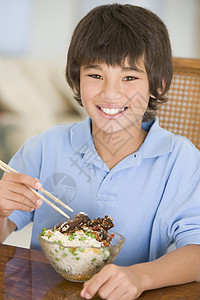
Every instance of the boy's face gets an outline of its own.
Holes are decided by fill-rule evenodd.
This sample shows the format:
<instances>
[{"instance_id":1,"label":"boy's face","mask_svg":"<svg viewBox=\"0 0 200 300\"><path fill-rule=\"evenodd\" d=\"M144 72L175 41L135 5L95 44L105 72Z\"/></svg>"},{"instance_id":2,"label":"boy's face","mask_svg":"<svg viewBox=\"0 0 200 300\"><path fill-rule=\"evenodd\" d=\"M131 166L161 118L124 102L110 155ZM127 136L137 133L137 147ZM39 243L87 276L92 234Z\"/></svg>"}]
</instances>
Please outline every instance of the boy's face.
<instances>
[{"instance_id":1,"label":"boy's face","mask_svg":"<svg viewBox=\"0 0 200 300\"><path fill-rule=\"evenodd\" d=\"M123 66L109 66L104 63L96 63L89 65L85 65L80 68L80 92L83 106L92 120L92 126L93 132L100 130L105 133L114 133L126 130L130 130L141 129L142 118L147 108L150 96L148 79L143 60L140 61L135 68L131 68L127 61Z\"/></svg>"}]
</instances>

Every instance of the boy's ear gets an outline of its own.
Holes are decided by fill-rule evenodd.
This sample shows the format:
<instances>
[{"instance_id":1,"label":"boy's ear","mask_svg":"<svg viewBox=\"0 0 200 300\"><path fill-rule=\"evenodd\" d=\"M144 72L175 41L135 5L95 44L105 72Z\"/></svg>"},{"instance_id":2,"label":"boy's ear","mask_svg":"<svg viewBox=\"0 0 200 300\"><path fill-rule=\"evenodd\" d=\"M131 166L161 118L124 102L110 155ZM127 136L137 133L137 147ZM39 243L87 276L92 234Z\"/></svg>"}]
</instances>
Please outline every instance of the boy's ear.
<instances>
[{"instance_id":1,"label":"boy's ear","mask_svg":"<svg viewBox=\"0 0 200 300\"><path fill-rule=\"evenodd\" d=\"M163 79L162 84L162 88L158 88L158 90L157 90L159 95L161 95L165 89L166 84L166 80ZM154 95L150 94L150 97L155 99L156 97Z\"/></svg>"},{"instance_id":2,"label":"boy's ear","mask_svg":"<svg viewBox=\"0 0 200 300\"><path fill-rule=\"evenodd\" d=\"M78 88L75 86L73 86L73 92L77 94L78 93L80 92Z\"/></svg>"},{"instance_id":3,"label":"boy's ear","mask_svg":"<svg viewBox=\"0 0 200 300\"><path fill-rule=\"evenodd\" d=\"M158 90L158 94L161 95L162 93L162 89L160 87ZM155 99L157 97L152 94L150 94L150 97Z\"/></svg>"}]
</instances>

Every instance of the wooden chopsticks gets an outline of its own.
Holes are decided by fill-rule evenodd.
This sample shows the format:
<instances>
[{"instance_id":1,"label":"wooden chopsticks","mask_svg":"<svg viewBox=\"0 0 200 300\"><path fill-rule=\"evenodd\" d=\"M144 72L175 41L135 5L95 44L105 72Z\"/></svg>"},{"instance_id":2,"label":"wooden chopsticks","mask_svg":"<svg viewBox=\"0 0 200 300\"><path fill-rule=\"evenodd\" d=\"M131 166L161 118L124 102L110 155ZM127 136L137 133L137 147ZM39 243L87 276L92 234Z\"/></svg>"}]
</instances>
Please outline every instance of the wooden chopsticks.
<instances>
[{"instance_id":1,"label":"wooden chopsticks","mask_svg":"<svg viewBox=\"0 0 200 300\"><path fill-rule=\"evenodd\" d=\"M28 186L27 186L32 192L48 204L53 208L56 210L64 216L68 218L70 218L67 214L62 211L62 210L52 203L42 195L35 190ZM73 212L73 210L59 199L44 189L43 188L39 190L57 203L61 205L65 208ZM4 172L11 173L19 173L14 169L12 168L2 161L0 159L0 170L1 168Z\"/></svg>"}]
</instances>

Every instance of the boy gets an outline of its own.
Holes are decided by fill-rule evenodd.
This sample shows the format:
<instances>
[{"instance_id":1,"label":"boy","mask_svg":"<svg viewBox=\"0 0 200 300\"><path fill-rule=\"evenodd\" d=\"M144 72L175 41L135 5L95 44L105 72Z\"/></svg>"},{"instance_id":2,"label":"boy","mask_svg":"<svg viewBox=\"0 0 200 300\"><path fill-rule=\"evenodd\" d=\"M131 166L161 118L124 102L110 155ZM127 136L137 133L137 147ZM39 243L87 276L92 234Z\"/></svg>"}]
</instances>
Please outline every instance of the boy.
<instances>
[{"instance_id":1,"label":"boy","mask_svg":"<svg viewBox=\"0 0 200 300\"><path fill-rule=\"evenodd\" d=\"M20 229L31 221L34 221L31 248L39 248L37 235L43 227L50 227L65 220L44 203L41 207L42 203L25 185L40 189L42 184L44 188L54 193L73 207L75 214L83 210L92 218L107 214L115 220L115 230L125 235L126 242L116 261L117 265L108 265L84 285L81 296L90 300L97 291L101 297L107 299L135 299L145 290L200 280L200 204L199 200L200 190L200 153L187 139L173 134L159 127L156 111L161 103L166 101L165 95L169 88L172 76L171 48L166 27L160 19L148 10L137 6L113 4L97 7L87 14L78 24L73 34L68 54L66 77L75 94L75 98L87 111L89 118L79 124L59 125L29 140L18 152L10 163L21 174L5 174L0 183L1 238L2 242L13 230ZM166 254L168 246L174 242L178 249ZM73 197L69 198L66 192L67 187L73 188Z\"/></svg>"}]
</instances>

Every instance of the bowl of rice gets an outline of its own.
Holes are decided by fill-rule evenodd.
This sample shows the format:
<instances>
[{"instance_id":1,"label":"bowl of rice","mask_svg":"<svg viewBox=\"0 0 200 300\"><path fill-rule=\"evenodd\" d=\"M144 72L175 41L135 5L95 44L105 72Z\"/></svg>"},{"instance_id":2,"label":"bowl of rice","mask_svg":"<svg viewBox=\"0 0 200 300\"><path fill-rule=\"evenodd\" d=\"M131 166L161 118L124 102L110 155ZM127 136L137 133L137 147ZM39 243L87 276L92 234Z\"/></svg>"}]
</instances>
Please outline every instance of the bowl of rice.
<instances>
[{"instance_id":1,"label":"bowl of rice","mask_svg":"<svg viewBox=\"0 0 200 300\"><path fill-rule=\"evenodd\" d=\"M121 234L108 230L114 226L111 218L106 215L104 218L97 218L91 221L85 213L81 213L70 219L63 223L55 226L49 229L43 228L42 232L38 235L38 239L45 255L54 269L64 278L71 281L83 282L89 279L102 268L107 264L113 263L123 246L126 239Z\"/></svg>"}]
</instances>

